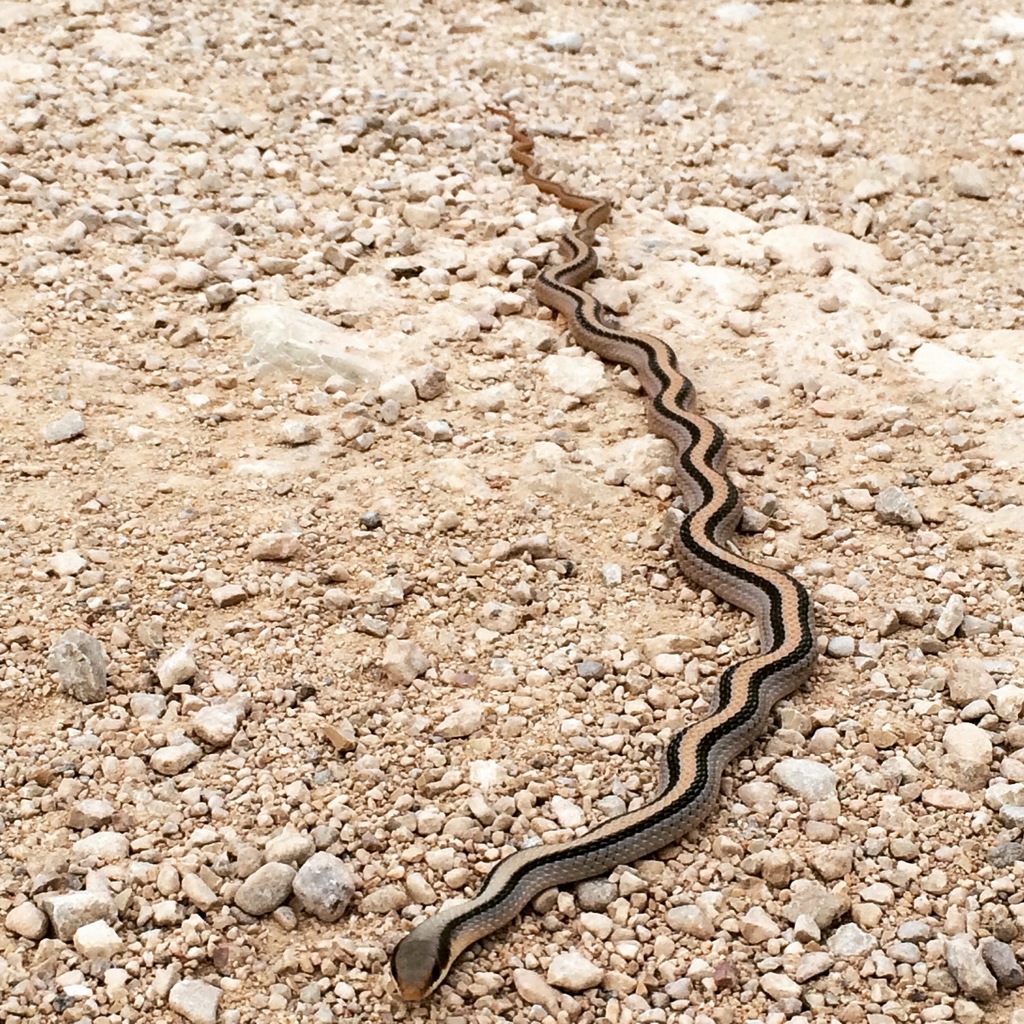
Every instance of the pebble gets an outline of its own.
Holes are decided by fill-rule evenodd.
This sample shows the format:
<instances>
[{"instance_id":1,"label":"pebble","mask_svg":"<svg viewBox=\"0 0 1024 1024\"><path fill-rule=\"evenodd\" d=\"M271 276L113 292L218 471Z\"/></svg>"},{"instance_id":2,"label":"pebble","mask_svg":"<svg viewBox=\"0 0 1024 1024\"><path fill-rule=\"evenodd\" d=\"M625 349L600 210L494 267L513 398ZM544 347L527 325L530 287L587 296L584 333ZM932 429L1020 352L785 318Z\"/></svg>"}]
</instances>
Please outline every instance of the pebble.
<instances>
[{"instance_id":1,"label":"pebble","mask_svg":"<svg viewBox=\"0 0 1024 1024\"><path fill-rule=\"evenodd\" d=\"M556 52L577 53L583 48L583 38L580 34L573 32L555 32L548 35L542 42L543 47Z\"/></svg>"},{"instance_id":2,"label":"pebble","mask_svg":"<svg viewBox=\"0 0 1024 1024\"><path fill-rule=\"evenodd\" d=\"M200 709L192 716L192 729L197 738L215 748L222 748L230 745L237 733L244 713L241 707L233 703L212 704Z\"/></svg>"},{"instance_id":3,"label":"pebble","mask_svg":"<svg viewBox=\"0 0 1024 1024\"><path fill-rule=\"evenodd\" d=\"M76 931L84 925L100 920L112 925L117 919L117 910L112 898L108 894L83 891L64 894L56 894L46 893L38 898L38 904L49 919L57 938L66 941L71 941Z\"/></svg>"},{"instance_id":4,"label":"pebble","mask_svg":"<svg viewBox=\"0 0 1024 1024\"><path fill-rule=\"evenodd\" d=\"M923 518L908 495L899 487L892 486L884 489L876 497L874 507L879 523L903 526L914 530L922 526Z\"/></svg>"},{"instance_id":5,"label":"pebble","mask_svg":"<svg viewBox=\"0 0 1024 1024\"><path fill-rule=\"evenodd\" d=\"M1005 989L1011 990L1019 988L1024 984L1024 972L1017 960L1013 948L1007 943L990 937L979 944L985 964L995 978L999 986Z\"/></svg>"},{"instance_id":6,"label":"pebble","mask_svg":"<svg viewBox=\"0 0 1024 1024\"><path fill-rule=\"evenodd\" d=\"M834 772L825 765L808 759L786 758L776 764L771 773L772 780L802 799L810 803L817 802L836 795L836 778Z\"/></svg>"},{"instance_id":7,"label":"pebble","mask_svg":"<svg viewBox=\"0 0 1024 1024\"><path fill-rule=\"evenodd\" d=\"M73 943L78 953L86 959L109 959L124 948L124 942L113 928L104 921L98 920L84 925L76 930L73 937Z\"/></svg>"},{"instance_id":8,"label":"pebble","mask_svg":"<svg viewBox=\"0 0 1024 1024\"><path fill-rule=\"evenodd\" d=\"M449 713L437 727L436 732L445 739L455 739L468 737L482 728L486 719L487 713L486 706L477 700L466 700L457 709Z\"/></svg>"},{"instance_id":9,"label":"pebble","mask_svg":"<svg viewBox=\"0 0 1024 1024\"><path fill-rule=\"evenodd\" d=\"M997 993L997 981L986 964L982 952L966 934L957 934L946 941L946 965L961 992L968 998L982 1002L989 1002L995 998Z\"/></svg>"},{"instance_id":10,"label":"pebble","mask_svg":"<svg viewBox=\"0 0 1024 1024\"><path fill-rule=\"evenodd\" d=\"M47 424L43 429L43 437L45 442L50 445L68 441L80 436L85 432L86 426L84 418L79 411L70 411L60 418Z\"/></svg>"},{"instance_id":11,"label":"pebble","mask_svg":"<svg viewBox=\"0 0 1024 1024\"><path fill-rule=\"evenodd\" d=\"M58 674L61 690L71 693L76 699L84 703L96 703L105 699L107 686L106 656L102 643L94 637L78 629L67 629L49 651L47 669Z\"/></svg>"},{"instance_id":12,"label":"pebble","mask_svg":"<svg viewBox=\"0 0 1024 1024\"><path fill-rule=\"evenodd\" d=\"M939 615L935 631L937 637L944 640L951 638L960 627L964 620L965 606L963 599L960 595L955 594L950 597Z\"/></svg>"},{"instance_id":13,"label":"pebble","mask_svg":"<svg viewBox=\"0 0 1024 1024\"><path fill-rule=\"evenodd\" d=\"M158 749L151 755L150 764L154 771L167 776L177 775L193 765L202 757L203 751L201 747L191 741L184 742L163 747Z\"/></svg>"},{"instance_id":14,"label":"pebble","mask_svg":"<svg viewBox=\"0 0 1024 1024\"><path fill-rule=\"evenodd\" d=\"M234 903L243 911L252 916L257 917L269 914L290 897L296 870L288 864L277 862L272 862L263 865L246 878L235 894Z\"/></svg>"},{"instance_id":15,"label":"pebble","mask_svg":"<svg viewBox=\"0 0 1024 1024\"><path fill-rule=\"evenodd\" d=\"M305 860L293 879L292 889L304 911L327 923L338 921L347 908L355 891L355 881L348 869L340 859L326 851L320 851Z\"/></svg>"},{"instance_id":16,"label":"pebble","mask_svg":"<svg viewBox=\"0 0 1024 1024\"><path fill-rule=\"evenodd\" d=\"M277 431L278 442L284 445L296 447L310 444L319 439L321 435L320 429L314 422L307 420L287 419L280 424Z\"/></svg>"},{"instance_id":17,"label":"pebble","mask_svg":"<svg viewBox=\"0 0 1024 1024\"><path fill-rule=\"evenodd\" d=\"M431 666L430 658L414 641L405 640L387 639L381 663L381 667L388 678L394 682L406 685L423 676Z\"/></svg>"},{"instance_id":18,"label":"pebble","mask_svg":"<svg viewBox=\"0 0 1024 1024\"><path fill-rule=\"evenodd\" d=\"M5 917L5 927L12 933L32 941L38 941L46 935L50 924L45 913L32 903L27 901L12 908Z\"/></svg>"},{"instance_id":19,"label":"pebble","mask_svg":"<svg viewBox=\"0 0 1024 1024\"><path fill-rule=\"evenodd\" d=\"M196 675L198 669L191 650L186 646L173 652L164 658L157 667L157 678L163 690L168 691L175 687L191 681Z\"/></svg>"},{"instance_id":20,"label":"pebble","mask_svg":"<svg viewBox=\"0 0 1024 1024\"><path fill-rule=\"evenodd\" d=\"M178 1013L192 1024L216 1024L221 993L220 989L208 983L198 980L185 979L173 984L168 996L168 1003L171 1009Z\"/></svg>"},{"instance_id":21,"label":"pebble","mask_svg":"<svg viewBox=\"0 0 1024 1024\"><path fill-rule=\"evenodd\" d=\"M983 788L990 776L993 753L992 741L985 730L970 722L962 722L946 726L942 741L947 758L942 764L943 773L954 785L963 790L970 791Z\"/></svg>"},{"instance_id":22,"label":"pebble","mask_svg":"<svg viewBox=\"0 0 1024 1024\"><path fill-rule=\"evenodd\" d=\"M604 970L576 950L568 950L553 956L546 973L546 980L550 985L568 992L579 992L598 986L604 978Z\"/></svg>"},{"instance_id":23,"label":"pebble","mask_svg":"<svg viewBox=\"0 0 1024 1024\"><path fill-rule=\"evenodd\" d=\"M1024 153L1024 132L1012 134L1007 141L1008 148L1013 152L1020 153Z\"/></svg>"},{"instance_id":24,"label":"pebble","mask_svg":"<svg viewBox=\"0 0 1024 1024\"><path fill-rule=\"evenodd\" d=\"M313 855L315 850L315 845L311 836L307 834L287 830L268 841L264 851L264 857L267 862L275 862L289 864L297 866L303 863Z\"/></svg>"},{"instance_id":25,"label":"pebble","mask_svg":"<svg viewBox=\"0 0 1024 1024\"><path fill-rule=\"evenodd\" d=\"M545 981L543 977L535 971L524 968L517 968L513 970L513 982L519 996L528 1004L541 1006L553 1019L561 1013L561 996L559 992Z\"/></svg>"},{"instance_id":26,"label":"pebble","mask_svg":"<svg viewBox=\"0 0 1024 1024\"><path fill-rule=\"evenodd\" d=\"M848 923L838 927L828 939L828 950L837 957L856 957L864 955L869 952L877 946L877 940L871 935L854 923Z\"/></svg>"},{"instance_id":27,"label":"pebble","mask_svg":"<svg viewBox=\"0 0 1024 1024\"><path fill-rule=\"evenodd\" d=\"M128 838L117 831L98 831L86 837L76 840L72 845L72 854L77 862L98 865L120 862L127 858L130 846Z\"/></svg>"},{"instance_id":28,"label":"pebble","mask_svg":"<svg viewBox=\"0 0 1024 1024\"><path fill-rule=\"evenodd\" d=\"M994 194L994 187L990 176L988 172L974 164L963 162L952 166L950 170L950 177L953 189L957 196L986 200L991 198Z\"/></svg>"},{"instance_id":29,"label":"pebble","mask_svg":"<svg viewBox=\"0 0 1024 1024\"><path fill-rule=\"evenodd\" d=\"M299 551L300 545L299 537L293 534L279 531L272 531L260 535L253 539L249 546L249 554L253 559L267 561L286 561L292 558Z\"/></svg>"}]
</instances>

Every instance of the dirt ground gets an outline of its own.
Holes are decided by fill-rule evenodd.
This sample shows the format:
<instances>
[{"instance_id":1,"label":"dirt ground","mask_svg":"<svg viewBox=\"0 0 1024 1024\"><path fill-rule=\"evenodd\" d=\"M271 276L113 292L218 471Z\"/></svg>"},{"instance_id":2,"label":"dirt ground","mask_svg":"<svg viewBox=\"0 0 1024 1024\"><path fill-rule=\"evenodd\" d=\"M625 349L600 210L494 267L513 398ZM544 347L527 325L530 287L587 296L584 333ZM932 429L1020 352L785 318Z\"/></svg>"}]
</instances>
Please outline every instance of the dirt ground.
<instances>
[{"instance_id":1,"label":"dirt ground","mask_svg":"<svg viewBox=\"0 0 1024 1024\"><path fill-rule=\"evenodd\" d=\"M1024 725L1024 364L1024 13L1001 2L377 2L202 4L0 1L0 1021L395 1021L739 1024L781 1022L1024 1022ZM578 349L531 292L568 215L521 180L496 104L533 132L544 172L613 203L593 290L625 327L667 338L696 384L698 408L727 431L730 471L748 504L739 549L797 576L813 595L822 654L811 682L781 705L769 733L728 769L716 810L678 844L596 882L544 895L514 923L473 948L429 1002L398 1000L386 965L394 942L448 899L470 897L496 859L525 844L563 840L651 795L668 735L703 714L720 671L758 648L754 621L681 577L662 523L677 494L667 445L649 435L635 377ZM338 891L310 882L314 855Z\"/></svg>"}]
</instances>

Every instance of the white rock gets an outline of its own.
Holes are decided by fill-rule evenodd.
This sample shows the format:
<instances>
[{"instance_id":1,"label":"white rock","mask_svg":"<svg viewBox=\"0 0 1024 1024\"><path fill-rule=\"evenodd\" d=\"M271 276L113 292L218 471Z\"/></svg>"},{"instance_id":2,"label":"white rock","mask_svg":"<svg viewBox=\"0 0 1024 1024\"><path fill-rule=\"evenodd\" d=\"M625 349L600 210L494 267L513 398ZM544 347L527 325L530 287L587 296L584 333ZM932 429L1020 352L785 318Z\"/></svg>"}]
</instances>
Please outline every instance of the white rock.
<instances>
[{"instance_id":1,"label":"white rock","mask_svg":"<svg viewBox=\"0 0 1024 1024\"><path fill-rule=\"evenodd\" d=\"M222 703L207 706L198 710L192 717L192 729L196 736L213 747L221 748L229 745L236 735L244 713L241 707L234 703Z\"/></svg>"},{"instance_id":2,"label":"white rock","mask_svg":"<svg viewBox=\"0 0 1024 1024\"><path fill-rule=\"evenodd\" d=\"M943 745L948 757L941 764L941 773L958 787L969 791L982 788L990 778L993 753L992 742L987 731L967 721L948 725L943 735Z\"/></svg>"},{"instance_id":3,"label":"white rock","mask_svg":"<svg viewBox=\"0 0 1024 1024\"><path fill-rule=\"evenodd\" d=\"M110 958L124 947L124 942L114 929L104 921L98 920L84 925L76 930L73 937L74 946L80 955L88 959Z\"/></svg>"},{"instance_id":4,"label":"white rock","mask_svg":"<svg viewBox=\"0 0 1024 1024\"><path fill-rule=\"evenodd\" d=\"M762 989L772 998L777 1000L788 999L799 999L802 991L800 985L783 974L773 972L762 975L760 982Z\"/></svg>"},{"instance_id":5,"label":"white rock","mask_svg":"<svg viewBox=\"0 0 1024 1024\"><path fill-rule=\"evenodd\" d=\"M541 1006L553 1019L557 1017L561 1010L561 997L558 991L546 982L539 974L534 971L523 968L518 968L513 971L513 979L518 995L527 1003Z\"/></svg>"},{"instance_id":6,"label":"white rock","mask_svg":"<svg viewBox=\"0 0 1024 1024\"><path fill-rule=\"evenodd\" d=\"M447 715L438 726L436 731L441 736L447 739L464 738L479 730L485 722L487 710L484 704L475 700L466 700L458 708Z\"/></svg>"},{"instance_id":7,"label":"white rock","mask_svg":"<svg viewBox=\"0 0 1024 1024\"><path fill-rule=\"evenodd\" d=\"M602 361L591 356L572 355L557 353L546 357L541 363L541 370L547 377L552 388L585 402L607 386L605 365Z\"/></svg>"},{"instance_id":8,"label":"white rock","mask_svg":"<svg viewBox=\"0 0 1024 1024\"><path fill-rule=\"evenodd\" d=\"M833 771L825 765L808 759L786 758L777 763L771 773L772 780L808 803L814 803L836 795L836 777Z\"/></svg>"},{"instance_id":9,"label":"white rock","mask_svg":"<svg viewBox=\"0 0 1024 1024\"><path fill-rule=\"evenodd\" d=\"M744 914L739 923L740 933L745 940L752 944L762 943L781 934L781 930L774 920L760 907L753 907Z\"/></svg>"},{"instance_id":10,"label":"white rock","mask_svg":"<svg viewBox=\"0 0 1024 1024\"><path fill-rule=\"evenodd\" d=\"M431 666L430 659L414 641L405 640L387 639L381 665L386 676L395 683L407 684L422 676Z\"/></svg>"},{"instance_id":11,"label":"white rock","mask_svg":"<svg viewBox=\"0 0 1024 1024\"><path fill-rule=\"evenodd\" d=\"M14 934L33 941L37 941L45 936L48 930L49 923L45 914L31 902L26 901L11 909L5 917L5 928Z\"/></svg>"},{"instance_id":12,"label":"white rock","mask_svg":"<svg viewBox=\"0 0 1024 1024\"><path fill-rule=\"evenodd\" d=\"M584 811L576 803L555 794L551 800L551 809L557 821L563 828L574 829L579 827L586 823L586 817Z\"/></svg>"},{"instance_id":13,"label":"white rock","mask_svg":"<svg viewBox=\"0 0 1024 1024\"><path fill-rule=\"evenodd\" d=\"M221 989L202 981L187 979L178 982L171 988L168 999L170 1008L183 1016L192 1024L216 1024L218 1008L221 995Z\"/></svg>"},{"instance_id":14,"label":"white rock","mask_svg":"<svg viewBox=\"0 0 1024 1024\"><path fill-rule=\"evenodd\" d=\"M546 979L549 984L568 992L580 992L598 985L604 977L604 970L575 950L568 950L554 956L547 970Z\"/></svg>"},{"instance_id":15,"label":"white rock","mask_svg":"<svg viewBox=\"0 0 1024 1024\"><path fill-rule=\"evenodd\" d=\"M51 569L59 576L77 576L88 564L87 560L77 551L73 550L67 550L58 552L51 556L50 561Z\"/></svg>"},{"instance_id":16,"label":"white rock","mask_svg":"<svg viewBox=\"0 0 1024 1024\"><path fill-rule=\"evenodd\" d=\"M182 647L165 657L160 663L156 671L158 680L162 688L166 691L193 679L197 672L197 666L192 653L189 647Z\"/></svg>"},{"instance_id":17,"label":"white rock","mask_svg":"<svg viewBox=\"0 0 1024 1024\"><path fill-rule=\"evenodd\" d=\"M129 851L129 840L124 834L111 831L100 831L76 841L72 846L72 854L76 861L99 865L119 862L127 858Z\"/></svg>"},{"instance_id":18,"label":"white rock","mask_svg":"<svg viewBox=\"0 0 1024 1024\"><path fill-rule=\"evenodd\" d=\"M178 774L195 763L202 757L203 751L201 747L191 741L186 741L182 743L166 746L157 750L152 754L150 762L152 768L161 774L169 776Z\"/></svg>"}]
</instances>

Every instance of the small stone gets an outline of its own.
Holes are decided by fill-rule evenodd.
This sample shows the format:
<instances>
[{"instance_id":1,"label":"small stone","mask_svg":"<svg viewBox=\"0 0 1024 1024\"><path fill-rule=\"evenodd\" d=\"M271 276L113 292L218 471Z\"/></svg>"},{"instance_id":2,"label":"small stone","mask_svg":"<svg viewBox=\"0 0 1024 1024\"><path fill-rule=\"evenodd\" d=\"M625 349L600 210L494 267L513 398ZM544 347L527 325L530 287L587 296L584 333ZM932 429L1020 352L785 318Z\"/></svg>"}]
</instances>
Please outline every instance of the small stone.
<instances>
[{"instance_id":1,"label":"small stone","mask_svg":"<svg viewBox=\"0 0 1024 1024\"><path fill-rule=\"evenodd\" d=\"M974 164L963 162L953 165L950 169L950 176L953 189L958 196L985 200L990 199L994 193L994 188L988 172Z\"/></svg>"},{"instance_id":2,"label":"small stone","mask_svg":"<svg viewBox=\"0 0 1024 1024\"><path fill-rule=\"evenodd\" d=\"M666 915L666 923L673 930L700 939L710 939L715 933L714 923L704 910L694 905L684 905L669 909Z\"/></svg>"},{"instance_id":3,"label":"small stone","mask_svg":"<svg viewBox=\"0 0 1024 1024\"><path fill-rule=\"evenodd\" d=\"M461 704L458 709L448 714L435 731L444 738L449 739L464 738L479 730L483 725L486 718L486 707L480 701L468 700Z\"/></svg>"},{"instance_id":4,"label":"small stone","mask_svg":"<svg viewBox=\"0 0 1024 1024\"><path fill-rule=\"evenodd\" d=\"M245 588L237 584L224 584L211 590L210 595L212 601L216 607L233 607L245 601L249 596Z\"/></svg>"},{"instance_id":5,"label":"small stone","mask_svg":"<svg viewBox=\"0 0 1024 1024\"><path fill-rule=\"evenodd\" d=\"M85 703L95 703L105 699L107 679L105 651L101 642L82 630L68 628L53 646L48 654L47 667L49 671L58 673L61 691L70 692L77 700Z\"/></svg>"},{"instance_id":6,"label":"small stone","mask_svg":"<svg viewBox=\"0 0 1024 1024\"><path fill-rule=\"evenodd\" d=\"M948 756L941 764L943 775L961 789L971 791L982 788L990 778L993 753L993 744L986 731L973 723L963 722L948 725L943 735L943 746Z\"/></svg>"},{"instance_id":7,"label":"small stone","mask_svg":"<svg viewBox=\"0 0 1024 1024\"><path fill-rule=\"evenodd\" d=\"M178 982L171 988L168 998L170 1008L184 1017L192 1024L216 1024L218 1010L221 993L220 989L203 981L186 979Z\"/></svg>"},{"instance_id":8,"label":"small stone","mask_svg":"<svg viewBox=\"0 0 1024 1024\"><path fill-rule=\"evenodd\" d=\"M197 762L202 757L203 749L192 741L185 742L171 745L160 748L153 753L150 760L150 764L154 771L167 776L172 776L178 774Z\"/></svg>"},{"instance_id":9,"label":"small stone","mask_svg":"<svg viewBox=\"0 0 1024 1024\"><path fill-rule=\"evenodd\" d=\"M562 990L572 992L580 992L598 985L604 977L604 970L592 962L576 950L568 950L553 957L546 974L546 979L548 983Z\"/></svg>"},{"instance_id":10,"label":"small stone","mask_svg":"<svg viewBox=\"0 0 1024 1024\"><path fill-rule=\"evenodd\" d=\"M96 866L121 862L127 858L129 851L129 841L127 837L118 832L108 831L99 831L72 843L72 855L76 862Z\"/></svg>"},{"instance_id":11,"label":"small stone","mask_svg":"<svg viewBox=\"0 0 1024 1024\"><path fill-rule=\"evenodd\" d=\"M292 882L292 889L303 909L321 921L329 923L337 921L348 907L355 890L355 881L349 870L339 858L329 853L322 851L314 854L302 864Z\"/></svg>"},{"instance_id":12,"label":"small stone","mask_svg":"<svg viewBox=\"0 0 1024 1024\"><path fill-rule=\"evenodd\" d=\"M923 519L911 499L898 487L890 486L879 493L875 500L875 511L879 522L886 524L899 525L914 529L922 525Z\"/></svg>"},{"instance_id":13,"label":"small stone","mask_svg":"<svg viewBox=\"0 0 1024 1024\"><path fill-rule=\"evenodd\" d=\"M293 534L280 531L264 533L253 539L249 546L249 554L253 559L265 561L286 561L294 556L300 548L299 538Z\"/></svg>"},{"instance_id":14,"label":"small stone","mask_svg":"<svg viewBox=\"0 0 1024 1024\"><path fill-rule=\"evenodd\" d=\"M518 968L513 971L513 980L518 994L526 1003L543 1007L553 1020L561 1013L561 997L558 991L546 982L539 974L534 971L523 968Z\"/></svg>"},{"instance_id":15,"label":"small stone","mask_svg":"<svg viewBox=\"0 0 1024 1024\"><path fill-rule=\"evenodd\" d=\"M85 421L81 413L77 411L70 411L60 418L47 424L43 429L43 437L46 444L56 444L73 439L83 434L85 430Z\"/></svg>"},{"instance_id":16,"label":"small stone","mask_svg":"<svg viewBox=\"0 0 1024 1024\"><path fill-rule=\"evenodd\" d=\"M86 568L89 562L77 551L72 549L58 552L51 556L50 563L52 571L61 577L76 576Z\"/></svg>"},{"instance_id":17,"label":"small stone","mask_svg":"<svg viewBox=\"0 0 1024 1024\"><path fill-rule=\"evenodd\" d=\"M771 776L772 780L792 793L810 803L817 802L836 795L836 776L830 768L818 762L807 759L785 758L772 769Z\"/></svg>"},{"instance_id":18,"label":"small stone","mask_svg":"<svg viewBox=\"0 0 1024 1024\"><path fill-rule=\"evenodd\" d=\"M790 999L800 1000L801 988L799 984L782 973L770 972L761 977L760 982L762 989L772 998L777 1000Z\"/></svg>"},{"instance_id":19,"label":"small stone","mask_svg":"<svg viewBox=\"0 0 1024 1024\"><path fill-rule=\"evenodd\" d=\"M277 433L278 442L285 445L295 447L305 445L315 441L322 435L319 427L314 423L308 420L287 419L281 424Z\"/></svg>"},{"instance_id":20,"label":"small stone","mask_svg":"<svg viewBox=\"0 0 1024 1024\"><path fill-rule=\"evenodd\" d=\"M243 716L242 707L233 703L222 703L201 708L192 716L192 730L198 738L216 748L222 748L230 745L236 735Z\"/></svg>"},{"instance_id":21,"label":"small stone","mask_svg":"<svg viewBox=\"0 0 1024 1024\"><path fill-rule=\"evenodd\" d=\"M877 946L877 940L854 923L847 923L837 928L828 941L828 948L834 955L842 957L852 957L864 955Z\"/></svg>"},{"instance_id":22,"label":"small stone","mask_svg":"<svg viewBox=\"0 0 1024 1024\"><path fill-rule=\"evenodd\" d=\"M182 647L165 657L158 666L156 672L159 683L166 692L177 686L193 680L198 670L197 666L191 651L188 647Z\"/></svg>"},{"instance_id":23,"label":"small stone","mask_svg":"<svg viewBox=\"0 0 1024 1024\"><path fill-rule=\"evenodd\" d=\"M383 885L362 899L359 906L360 913L381 915L401 910L409 904L409 898L404 888L396 885Z\"/></svg>"},{"instance_id":24,"label":"small stone","mask_svg":"<svg viewBox=\"0 0 1024 1024\"><path fill-rule=\"evenodd\" d=\"M833 956L823 950L807 952L801 956L794 973L795 981L802 984L830 970L834 962Z\"/></svg>"},{"instance_id":25,"label":"small stone","mask_svg":"<svg viewBox=\"0 0 1024 1024\"><path fill-rule=\"evenodd\" d=\"M216 905L219 899L217 894L203 879L198 873L193 872L185 875L180 886L186 897L201 911L207 911Z\"/></svg>"},{"instance_id":26,"label":"small stone","mask_svg":"<svg viewBox=\"0 0 1024 1024\"><path fill-rule=\"evenodd\" d=\"M276 862L294 865L302 864L313 855L315 848L311 835L289 830L276 836L267 842L264 853L266 862Z\"/></svg>"},{"instance_id":27,"label":"small stone","mask_svg":"<svg viewBox=\"0 0 1024 1024\"><path fill-rule=\"evenodd\" d=\"M74 932L73 941L74 945L79 954L87 959L108 959L123 948L124 942L113 928L103 920L97 920L82 926Z\"/></svg>"},{"instance_id":28,"label":"small stone","mask_svg":"<svg viewBox=\"0 0 1024 1024\"><path fill-rule=\"evenodd\" d=\"M1015 989L1024 985L1024 972L1017 960L1012 947L1005 942L994 939L987 939L981 945L982 956L986 965L996 979L1000 986L1006 989Z\"/></svg>"},{"instance_id":29,"label":"small stone","mask_svg":"<svg viewBox=\"0 0 1024 1024\"><path fill-rule=\"evenodd\" d=\"M429 401L437 398L447 390L447 380L445 370L429 364L418 368L413 372L411 380L416 392L417 397L422 401Z\"/></svg>"},{"instance_id":30,"label":"small stone","mask_svg":"<svg viewBox=\"0 0 1024 1024\"><path fill-rule=\"evenodd\" d=\"M1008 841L997 845L988 853L988 860L995 868L1006 868L1018 862L1024 862L1024 842Z\"/></svg>"},{"instance_id":31,"label":"small stone","mask_svg":"<svg viewBox=\"0 0 1024 1024\"><path fill-rule=\"evenodd\" d=\"M1024 132L1019 133L1015 133L1008 138L1007 143L1009 149L1013 152L1024 153Z\"/></svg>"},{"instance_id":32,"label":"small stone","mask_svg":"<svg viewBox=\"0 0 1024 1024\"><path fill-rule=\"evenodd\" d=\"M107 894L84 891L64 894L44 894L38 898L38 904L48 917L57 937L64 941L70 941L79 928L94 921L101 920L111 924L117 920L117 909L112 897Z\"/></svg>"},{"instance_id":33,"label":"small stone","mask_svg":"<svg viewBox=\"0 0 1024 1024\"><path fill-rule=\"evenodd\" d=\"M244 912L256 918L270 913L288 899L292 891L292 885L296 870L288 864L272 862L263 865L246 878L235 894L234 903Z\"/></svg>"},{"instance_id":34,"label":"small stone","mask_svg":"<svg viewBox=\"0 0 1024 1024\"><path fill-rule=\"evenodd\" d=\"M739 920L740 933L745 940L752 944L760 944L771 938L776 938L781 934L781 930L774 920L760 907L753 907Z\"/></svg>"},{"instance_id":35,"label":"small stone","mask_svg":"<svg viewBox=\"0 0 1024 1024\"><path fill-rule=\"evenodd\" d=\"M958 934L946 941L946 965L962 994L968 998L987 1003L996 997L997 991L997 981L986 964L981 950L977 948L966 934Z\"/></svg>"},{"instance_id":36,"label":"small stone","mask_svg":"<svg viewBox=\"0 0 1024 1024\"><path fill-rule=\"evenodd\" d=\"M551 808L556 820L561 827L569 829L575 829L581 827L586 821L586 816L583 810L575 803L556 794L551 799Z\"/></svg>"},{"instance_id":37,"label":"small stone","mask_svg":"<svg viewBox=\"0 0 1024 1024\"><path fill-rule=\"evenodd\" d=\"M800 532L803 537L810 539L818 538L829 530L829 521L827 513L821 508L817 506L810 506L806 511L800 527Z\"/></svg>"},{"instance_id":38,"label":"small stone","mask_svg":"<svg viewBox=\"0 0 1024 1024\"><path fill-rule=\"evenodd\" d=\"M406 685L423 675L431 666L430 659L414 641L405 640L387 639L381 665L385 674L391 681Z\"/></svg>"},{"instance_id":39,"label":"small stone","mask_svg":"<svg viewBox=\"0 0 1024 1024\"><path fill-rule=\"evenodd\" d=\"M111 822L115 811L113 804L106 800L98 799L85 799L75 804L70 811L68 822L69 826L74 829L97 829L107 825Z\"/></svg>"},{"instance_id":40,"label":"small stone","mask_svg":"<svg viewBox=\"0 0 1024 1024\"><path fill-rule=\"evenodd\" d=\"M5 920L5 927L12 933L32 941L37 941L43 938L47 933L49 924L46 914L31 902L26 901L11 909L7 914Z\"/></svg>"},{"instance_id":41,"label":"small stone","mask_svg":"<svg viewBox=\"0 0 1024 1024\"><path fill-rule=\"evenodd\" d=\"M542 41L542 46L546 49L557 52L578 53L583 47L583 37L577 32L552 32Z\"/></svg>"},{"instance_id":42,"label":"small stone","mask_svg":"<svg viewBox=\"0 0 1024 1024\"><path fill-rule=\"evenodd\" d=\"M607 879L591 879L580 882L575 889L576 900L581 910L590 911L605 911L618 896L616 886Z\"/></svg>"},{"instance_id":43,"label":"small stone","mask_svg":"<svg viewBox=\"0 0 1024 1024\"><path fill-rule=\"evenodd\" d=\"M965 604L963 598L958 594L952 594L940 613L935 630L936 636L942 640L950 639L960 627L964 620L965 612Z\"/></svg>"},{"instance_id":44,"label":"small stone","mask_svg":"<svg viewBox=\"0 0 1024 1024\"><path fill-rule=\"evenodd\" d=\"M478 620L481 625L500 634L507 634L513 632L520 626L520 611L513 606L495 601L490 601L485 603L479 615Z\"/></svg>"}]
</instances>

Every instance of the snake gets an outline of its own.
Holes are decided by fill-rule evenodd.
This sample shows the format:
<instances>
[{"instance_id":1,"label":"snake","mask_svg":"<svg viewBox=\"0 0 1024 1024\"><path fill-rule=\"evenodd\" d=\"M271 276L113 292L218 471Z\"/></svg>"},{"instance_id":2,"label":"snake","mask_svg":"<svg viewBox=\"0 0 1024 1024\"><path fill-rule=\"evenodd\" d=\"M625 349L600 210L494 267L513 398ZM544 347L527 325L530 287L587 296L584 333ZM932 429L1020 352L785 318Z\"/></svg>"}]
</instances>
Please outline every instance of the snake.
<instances>
[{"instance_id":1,"label":"snake","mask_svg":"<svg viewBox=\"0 0 1024 1024\"><path fill-rule=\"evenodd\" d=\"M687 509L672 532L678 567L691 582L751 615L758 625L760 653L726 667L718 679L706 717L672 734L665 748L656 795L640 807L615 816L567 841L522 847L495 864L474 898L444 907L414 927L393 949L390 964L399 995L409 1002L426 998L441 984L463 951L509 923L542 891L588 879L653 854L682 837L709 814L717 800L725 766L766 729L775 704L811 677L817 653L812 601L805 587L786 572L750 561L731 542L743 509L741 494L724 471L726 439L720 426L693 411L694 385L682 371L675 350L657 336L621 331L596 298L580 288L598 269L594 232L612 216L609 202L570 192L540 172L532 136L519 128L511 111L489 107L487 111L505 118L512 141L509 157L522 168L525 181L577 214L574 225L559 238L560 263L544 267L535 281L536 299L564 318L573 341L602 359L631 369L643 386L651 429L674 445L680 494Z\"/></svg>"}]
</instances>

